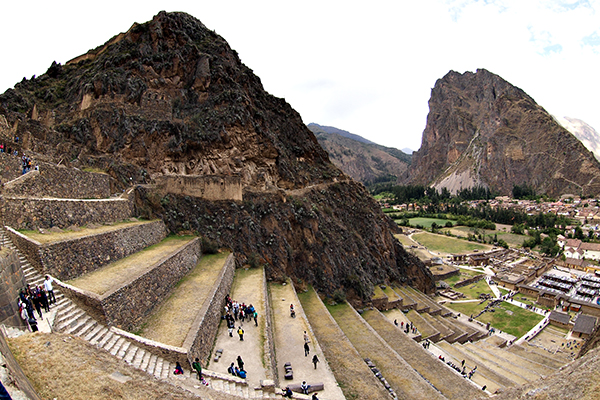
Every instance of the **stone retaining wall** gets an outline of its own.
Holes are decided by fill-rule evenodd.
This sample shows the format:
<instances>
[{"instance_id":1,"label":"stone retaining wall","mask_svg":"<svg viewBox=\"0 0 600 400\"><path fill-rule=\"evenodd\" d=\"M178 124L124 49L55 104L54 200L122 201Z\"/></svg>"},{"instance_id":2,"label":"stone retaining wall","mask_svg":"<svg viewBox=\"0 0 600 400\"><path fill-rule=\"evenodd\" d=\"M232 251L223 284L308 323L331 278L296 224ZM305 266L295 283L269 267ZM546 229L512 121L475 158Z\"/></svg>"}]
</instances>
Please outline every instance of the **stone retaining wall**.
<instances>
[{"instance_id":1,"label":"stone retaining wall","mask_svg":"<svg viewBox=\"0 0 600 400\"><path fill-rule=\"evenodd\" d=\"M69 285L57 279L56 283L66 295L95 319L103 324L112 325L125 330L132 330L138 327L146 316L150 313L169 296L174 285L196 266L201 255L200 250L200 240L196 238L182 247L175 253L158 261L148 270L144 271L140 274L121 286L101 295Z\"/></svg>"},{"instance_id":2,"label":"stone retaining wall","mask_svg":"<svg viewBox=\"0 0 600 400\"><path fill-rule=\"evenodd\" d=\"M205 366L208 362L221 317L223 308L225 304L225 298L230 292L234 277L235 267L235 258L232 253L226 260L220 274L215 283L200 312L196 318L184 342L183 347L188 350L188 357L190 364L197 356Z\"/></svg>"},{"instance_id":3,"label":"stone retaining wall","mask_svg":"<svg viewBox=\"0 0 600 400\"><path fill-rule=\"evenodd\" d=\"M166 237L166 227L162 221L155 221L131 226L125 226L121 229L53 243L41 244L7 227L7 232L15 245L27 258L31 264L42 274L49 274L62 280L72 279L137 252L148 246L158 243Z\"/></svg>"},{"instance_id":4,"label":"stone retaining wall","mask_svg":"<svg viewBox=\"0 0 600 400\"><path fill-rule=\"evenodd\" d=\"M172 288L192 269L196 266L201 256L200 239L196 238L184 246L174 254L161 260L150 269L119 288L105 293L102 297L102 307L107 319L116 326L122 329L130 331L138 327L149 314L170 295Z\"/></svg>"},{"instance_id":5,"label":"stone retaining wall","mask_svg":"<svg viewBox=\"0 0 600 400\"><path fill-rule=\"evenodd\" d=\"M19 292L25 285L25 278L20 264L20 260L16 251L4 247L0 252L0 324L3 324L14 327L26 327L19 314L18 304Z\"/></svg>"},{"instance_id":6,"label":"stone retaining wall","mask_svg":"<svg viewBox=\"0 0 600 400\"><path fill-rule=\"evenodd\" d=\"M475 283L482 279L487 275L483 274L480 274L482 275L477 275L471 278L466 279L462 281L458 282L454 285L454 288L458 288L469 285L470 284Z\"/></svg>"},{"instance_id":7,"label":"stone retaining wall","mask_svg":"<svg viewBox=\"0 0 600 400\"><path fill-rule=\"evenodd\" d=\"M272 379L277 387L279 386L279 380L277 366L277 361L275 355L275 345L273 331L272 327L274 326L270 299L267 283L265 270L263 267L263 296L265 300L265 343L263 344L265 349L265 356L270 362L270 368L271 366L270 375L267 371L267 379ZM294 302L297 304L300 302L296 301Z\"/></svg>"},{"instance_id":8,"label":"stone retaining wall","mask_svg":"<svg viewBox=\"0 0 600 400\"><path fill-rule=\"evenodd\" d=\"M110 177L106 174L87 172L77 169L43 162L39 164L39 171L33 170L26 174L16 179L5 184L4 189L4 193L9 196L22 197L44 197L78 199L101 199L110 197Z\"/></svg>"},{"instance_id":9,"label":"stone retaining wall","mask_svg":"<svg viewBox=\"0 0 600 400\"><path fill-rule=\"evenodd\" d=\"M130 218L133 212L133 204L129 199L121 198L95 200L23 198L3 196L0 203L0 210L5 224L15 229L27 229L32 230L40 228L47 229L53 227L66 228L73 225L80 226L92 223L100 224L121 221Z\"/></svg>"},{"instance_id":10,"label":"stone retaining wall","mask_svg":"<svg viewBox=\"0 0 600 400\"><path fill-rule=\"evenodd\" d=\"M157 191L164 194L167 193L192 196L214 201L221 200L242 200L242 184L240 176L230 176L210 175L206 176L196 175L164 175L153 177Z\"/></svg>"},{"instance_id":11,"label":"stone retaining wall","mask_svg":"<svg viewBox=\"0 0 600 400\"><path fill-rule=\"evenodd\" d=\"M157 342L131 333L112 326L110 329L112 332L124 337L129 340L135 342L134 344L139 347L170 362L178 362L185 368L188 363L188 357L186 349L180 347L172 346Z\"/></svg>"}]
</instances>

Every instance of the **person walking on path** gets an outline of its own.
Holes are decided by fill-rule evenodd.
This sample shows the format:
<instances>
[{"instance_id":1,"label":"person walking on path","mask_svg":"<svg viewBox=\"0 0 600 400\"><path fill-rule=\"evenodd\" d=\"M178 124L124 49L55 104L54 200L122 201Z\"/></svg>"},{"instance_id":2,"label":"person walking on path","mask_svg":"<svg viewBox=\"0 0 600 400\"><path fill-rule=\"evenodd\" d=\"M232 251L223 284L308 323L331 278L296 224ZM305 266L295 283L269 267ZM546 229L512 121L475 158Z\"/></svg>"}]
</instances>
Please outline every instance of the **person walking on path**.
<instances>
[{"instance_id":1,"label":"person walking on path","mask_svg":"<svg viewBox=\"0 0 600 400\"><path fill-rule=\"evenodd\" d=\"M314 369L317 369L317 364L319 361L319 360L316 354L315 354L312 359L312 363L314 364Z\"/></svg>"},{"instance_id":2,"label":"person walking on path","mask_svg":"<svg viewBox=\"0 0 600 400\"><path fill-rule=\"evenodd\" d=\"M253 317L255 324L255 326L258 326L257 319L257 313L255 310L253 313Z\"/></svg>"},{"instance_id":3,"label":"person walking on path","mask_svg":"<svg viewBox=\"0 0 600 400\"><path fill-rule=\"evenodd\" d=\"M199 381L200 380L202 380L202 368L199 358L195 358L195 362L192 363L192 368L197 372Z\"/></svg>"},{"instance_id":4,"label":"person walking on path","mask_svg":"<svg viewBox=\"0 0 600 400\"><path fill-rule=\"evenodd\" d=\"M244 335L244 331L241 326L238 329L238 334L241 342L242 341L244 340L243 335Z\"/></svg>"},{"instance_id":5,"label":"person walking on path","mask_svg":"<svg viewBox=\"0 0 600 400\"><path fill-rule=\"evenodd\" d=\"M244 363L240 355L239 354L236 360L239 368L241 370L245 369L244 368Z\"/></svg>"},{"instance_id":6,"label":"person walking on path","mask_svg":"<svg viewBox=\"0 0 600 400\"><path fill-rule=\"evenodd\" d=\"M310 343L310 340L309 336L305 330L303 335L304 339L305 344L306 343Z\"/></svg>"},{"instance_id":7,"label":"person walking on path","mask_svg":"<svg viewBox=\"0 0 600 400\"><path fill-rule=\"evenodd\" d=\"M307 341L306 343L305 341L304 346L305 357L307 357L310 352L309 346Z\"/></svg>"}]
</instances>

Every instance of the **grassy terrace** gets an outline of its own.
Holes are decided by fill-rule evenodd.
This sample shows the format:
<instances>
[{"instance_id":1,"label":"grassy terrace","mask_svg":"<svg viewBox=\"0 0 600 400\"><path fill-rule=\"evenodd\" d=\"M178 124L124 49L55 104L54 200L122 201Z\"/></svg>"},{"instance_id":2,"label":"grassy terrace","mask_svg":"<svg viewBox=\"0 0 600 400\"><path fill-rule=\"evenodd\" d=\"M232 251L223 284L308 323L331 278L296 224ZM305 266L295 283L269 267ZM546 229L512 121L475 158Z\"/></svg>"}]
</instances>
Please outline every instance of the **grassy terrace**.
<instances>
[{"instance_id":1,"label":"grassy terrace","mask_svg":"<svg viewBox=\"0 0 600 400\"><path fill-rule=\"evenodd\" d=\"M409 219L410 226L414 226L418 225L422 226L426 228L431 228L432 224L436 223L438 227L441 226L443 227L447 222L451 222L454 225L456 221L446 219L428 218L420 217L416 217L418 218L413 218Z\"/></svg>"},{"instance_id":2,"label":"grassy terrace","mask_svg":"<svg viewBox=\"0 0 600 400\"><path fill-rule=\"evenodd\" d=\"M167 238L155 245L150 246L143 250L75 279L68 281L67 283L76 287L102 295L114 288L119 287L153 267L155 263L173 253L192 240L194 236L173 236Z\"/></svg>"},{"instance_id":3,"label":"grassy terrace","mask_svg":"<svg viewBox=\"0 0 600 400\"><path fill-rule=\"evenodd\" d=\"M432 234L427 232L413 234L412 238L433 252L438 252L454 254L473 252L475 250L486 251L492 248L492 246L480 244L463 240L436 234Z\"/></svg>"},{"instance_id":4,"label":"grassy terrace","mask_svg":"<svg viewBox=\"0 0 600 400\"><path fill-rule=\"evenodd\" d=\"M484 278L475 283L455 289L457 291L458 291L466 295L466 299L478 299L480 294L484 293L489 294L493 296L493 293Z\"/></svg>"},{"instance_id":5,"label":"grassy terrace","mask_svg":"<svg viewBox=\"0 0 600 400\"><path fill-rule=\"evenodd\" d=\"M93 228L83 227L78 230L64 230L61 232L55 232L47 231L43 234L38 231L30 230L20 230L19 232L26 236L43 244L75 239L91 235L113 231L127 227L145 224L154 221L124 221L108 225L104 225Z\"/></svg>"},{"instance_id":6,"label":"grassy terrace","mask_svg":"<svg viewBox=\"0 0 600 400\"><path fill-rule=\"evenodd\" d=\"M344 394L347 399L388 399L389 395L361 358L343 333L336 324L332 323L331 317L327 309L319 299L315 291L312 288L303 293L298 293L300 302L329 364Z\"/></svg>"},{"instance_id":7,"label":"grassy terrace","mask_svg":"<svg viewBox=\"0 0 600 400\"><path fill-rule=\"evenodd\" d=\"M181 279L173 290L170 296L149 318L139 333L142 336L169 345L178 346L182 345L194 321L203 305L221 270L229 253L224 252L219 254L209 255L203 255L196 267L189 272L185 277Z\"/></svg>"},{"instance_id":8,"label":"grassy terrace","mask_svg":"<svg viewBox=\"0 0 600 400\"><path fill-rule=\"evenodd\" d=\"M419 377L410 366L401 358L390 352L389 348L361 319L349 304L345 303L327 307L327 308L342 330L359 353L362 358L370 358L381 372L391 386L396 392L399 398L414 399L439 399L443 397L424 380ZM363 398L371 398L364 396Z\"/></svg>"},{"instance_id":9,"label":"grassy terrace","mask_svg":"<svg viewBox=\"0 0 600 400\"><path fill-rule=\"evenodd\" d=\"M453 400L472 399L483 397L480 390L471 385L465 383L463 378L455 374L433 356L407 335L397 328L377 310L370 310L364 312L363 317L392 348L402 357L420 374L430 382L438 389L449 399Z\"/></svg>"},{"instance_id":10,"label":"grassy terrace","mask_svg":"<svg viewBox=\"0 0 600 400\"><path fill-rule=\"evenodd\" d=\"M487 312L481 315L478 320L484 323L488 322L495 328L513 335L517 337L521 337L543 319L543 316L537 314L526 310L506 302L502 302L500 306L495 308L495 312ZM468 316L477 314L484 309L487 302L480 304L477 302L470 302L466 303L448 303L445 305L458 312Z\"/></svg>"}]
</instances>

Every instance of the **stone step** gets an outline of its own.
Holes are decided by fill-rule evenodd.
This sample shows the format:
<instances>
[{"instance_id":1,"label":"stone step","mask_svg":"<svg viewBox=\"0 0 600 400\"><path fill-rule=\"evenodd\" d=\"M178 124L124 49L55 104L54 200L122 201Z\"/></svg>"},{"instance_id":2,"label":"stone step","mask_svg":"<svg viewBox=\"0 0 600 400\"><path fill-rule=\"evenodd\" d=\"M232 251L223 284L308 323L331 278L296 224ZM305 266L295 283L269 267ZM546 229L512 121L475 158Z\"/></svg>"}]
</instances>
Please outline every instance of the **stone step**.
<instances>
[{"instance_id":1,"label":"stone step","mask_svg":"<svg viewBox=\"0 0 600 400\"><path fill-rule=\"evenodd\" d=\"M130 345L128 350L127 351L124 355L123 360L127 363L129 364L133 364L134 357L136 356L137 352L141 350L140 348L134 345Z\"/></svg>"},{"instance_id":2,"label":"stone step","mask_svg":"<svg viewBox=\"0 0 600 400\"><path fill-rule=\"evenodd\" d=\"M513 345L507 348L507 351L543 365L554 370L559 368L563 365L559 360L553 359L551 354L546 355L528 351L522 346L513 344Z\"/></svg>"},{"instance_id":3,"label":"stone step","mask_svg":"<svg viewBox=\"0 0 600 400\"><path fill-rule=\"evenodd\" d=\"M159 378L161 377L163 362L165 361L161 358L157 358L156 363L156 364L154 367L154 371L153 373L155 377Z\"/></svg>"},{"instance_id":4,"label":"stone step","mask_svg":"<svg viewBox=\"0 0 600 400\"><path fill-rule=\"evenodd\" d=\"M520 385L524 384L528 382L528 380L520 374L520 371L509 370L504 367L500 365L496 362L485 357L485 355L478 351L460 344L455 343L453 346L480 364L485 366L499 374L502 374L514 382Z\"/></svg>"},{"instance_id":5,"label":"stone step","mask_svg":"<svg viewBox=\"0 0 600 400\"><path fill-rule=\"evenodd\" d=\"M144 350L145 349L139 348L138 349L134 357L131 361L132 366L136 368L141 369L140 366L141 368L142 361L145 355L149 353Z\"/></svg>"},{"instance_id":6,"label":"stone step","mask_svg":"<svg viewBox=\"0 0 600 400\"><path fill-rule=\"evenodd\" d=\"M472 343L467 343L463 345L483 358L492 361L502 367L516 373L520 376L529 381L537 380L543 376L529 369L523 364L517 364L509 361L505 358L490 351L482 346Z\"/></svg>"},{"instance_id":7,"label":"stone step","mask_svg":"<svg viewBox=\"0 0 600 400\"><path fill-rule=\"evenodd\" d=\"M96 345L98 347L106 349L107 344L116 336L110 330L106 330L108 331L100 337L95 338L92 342L92 345L94 340L97 340Z\"/></svg>"},{"instance_id":8,"label":"stone step","mask_svg":"<svg viewBox=\"0 0 600 400\"><path fill-rule=\"evenodd\" d=\"M465 360L466 371L470 371L477 366L476 372L473 376L472 380L480 386L488 385L488 390L493 393L500 388L514 387L519 385L504 375L503 371L497 372L489 368L485 365L471 357L471 355L460 350L456 344L450 344L444 341L441 341L436 344L447 356L445 357L446 362L450 361L454 363L455 365L460 366L462 360Z\"/></svg>"},{"instance_id":9,"label":"stone step","mask_svg":"<svg viewBox=\"0 0 600 400\"><path fill-rule=\"evenodd\" d=\"M161 376L164 380L165 379L169 378L169 375L171 371L171 365L167 360L163 360L163 362ZM174 370L174 366L173 364L173 368Z\"/></svg>"},{"instance_id":10,"label":"stone step","mask_svg":"<svg viewBox=\"0 0 600 400\"><path fill-rule=\"evenodd\" d=\"M444 318L441 314L433 316L439 323L447 327L447 329L452 330L454 333L444 339L449 343L453 343L459 341L457 342L463 343L467 340L468 336L467 332L466 332L460 327L452 323L451 318Z\"/></svg>"},{"instance_id":11,"label":"stone step","mask_svg":"<svg viewBox=\"0 0 600 400\"><path fill-rule=\"evenodd\" d=\"M556 370L546 366L529 359L520 356L510 352L505 349L497 347L483 341L481 341L475 344L480 348L484 349L490 353L502 358L516 365L521 366L542 376L548 376Z\"/></svg>"},{"instance_id":12,"label":"stone step","mask_svg":"<svg viewBox=\"0 0 600 400\"><path fill-rule=\"evenodd\" d=\"M88 342L92 342L90 341L103 330L106 330L106 327L105 327L100 324L96 323L95 327L88 332L84 337L82 338Z\"/></svg>"},{"instance_id":13,"label":"stone step","mask_svg":"<svg viewBox=\"0 0 600 400\"><path fill-rule=\"evenodd\" d=\"M75 334L81 329L85 326L85 325L91 318L84 313L82 313L79 317L71 322L67 325L63 325L62 329L65 333L70 334Z\"/></svg>"},{"instance_id":14,"label":"stone step","mask_svg":"<svg viewBox=\"0 0 600 400\"><path fill-rule=\"evenodd\" d=\"M148 374L153 375L155 370L158 359L159 358L155 355L151 355L147 368L145 370Z\"/></svg>"},{"instance_id":15,"label":"stone step","mask_svg":"<svg viewBox=\"0 0 600 400\"><path fill-rule=\"evenodd\" d=\"M139 368L144 371L147 371L150 359L152 355L150 352L146 352L143 356Z\"/></svg>"},{"instance_id":16,"label":"stone step","mask_svg":"<svg viewBox=\"0 0 600 400\"><path fill-rule=\"evenodd\" d=\"M105 343L103 347L105 350L110 352L113 347L115 347L115 346L120 339L122 339L119 335L115 335L113 334L111 338ZM119 347L121 345L124 340L123 340L119 343Z\"/></svg>"},{"instance_id":17,"label":"stone step","mask_svg":"<svg viewBox=\"0 0 600 400\"><path fill-rule=\"evenodd\" d=\"M119 350L116 355L119 358L124 359L129 348L131 346L131 342L130 342L126 340L123 344Z\"/></svg>"},{"instance_id":18,"label":"stone step","mask_svg":"<svg viewBox=\"0 0 600 400\"><path fill-rule=\"evenodd\" d=\"M97 327L100 325L94 319L90 318L89 318L86 323L82 328L77 331L76 335L82 337L86 336L89 333Z\"/></svg>"},{"instance_id":19,"label":"stone step","mask_svg":"<svg viewBox=\"0 0 600 400\"><path fill-rule=\"evenodd\" d=\"M83 310L80 309L73 304L73 307L67 308L69 309L64 311L66 312L62 312L57 316L55 324L57 327L62 326L72 320L77 318L84 313Z\"/></svg>"},{"instance_id":20,"label":"stone step","mask_svg":"<svg viewBox=\"0 0 600 400\"><path fill-rule=\"evenodd\" d=\"M422 317L420 313L415 310L410 310L406 315L407 317L413 324L421 334L421 339L423 340L427 339L433 342L439 341L440 333L438 330L433 327Z\"/></svg>"}]
</instances>

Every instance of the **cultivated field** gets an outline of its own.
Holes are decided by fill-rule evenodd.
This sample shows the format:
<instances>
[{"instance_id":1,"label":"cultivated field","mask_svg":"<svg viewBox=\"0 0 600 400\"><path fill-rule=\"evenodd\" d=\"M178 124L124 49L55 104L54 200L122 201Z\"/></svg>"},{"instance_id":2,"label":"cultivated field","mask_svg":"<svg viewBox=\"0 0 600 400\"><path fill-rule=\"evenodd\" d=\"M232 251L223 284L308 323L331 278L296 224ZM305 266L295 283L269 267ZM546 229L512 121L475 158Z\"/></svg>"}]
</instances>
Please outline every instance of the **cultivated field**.
<instances>
[{"instance_id":1,"label":"cultivated field","mask_svg":"<svg viewBox=\"0 0 600 400\"><path fill-rule=\"evenodd\" d=\"M438 227L443 227L447 222L451 222L453 225L457 222L455 221L446 219L428 218L416 217L418 218L413 218L409 219L409 222L411 226L415 227L418 225L422 226L425 228L431 228L432 224L436 223Z\"/></svg>"},{"instance_id":2,"label":"cultivated field","mask_svg":"<svg viewBox=\"0 0 600 400\"><path fill-rule=\"evenodd\" d=\"M412 238L433 252L453 254L468 253L475 251L473 250L484 251L490 250L493 246L471 242L464 240L426 232L421 232L412 235Z\"/></svg>"},{"instance_id":3,"label":"cultivated field","mask_svg":"<svg viewBox=\"0 0 600 400\"><path fill-rule=\"evenodd\" d=\"M529 237L525 235L519 235L510 233L511 225L500 225L496 224L497 230L492 230L478 229L477 232L485 234L486 239L493 238L496 234L498 239L502 239L511 247L520 247L524 241L528 239ZM450 228L444 228L444 230L449 230L451 234L462 237L468 237L469 234L475 234L475 229L470 227L462 226Z\"/></svg>"}]
</instances>

